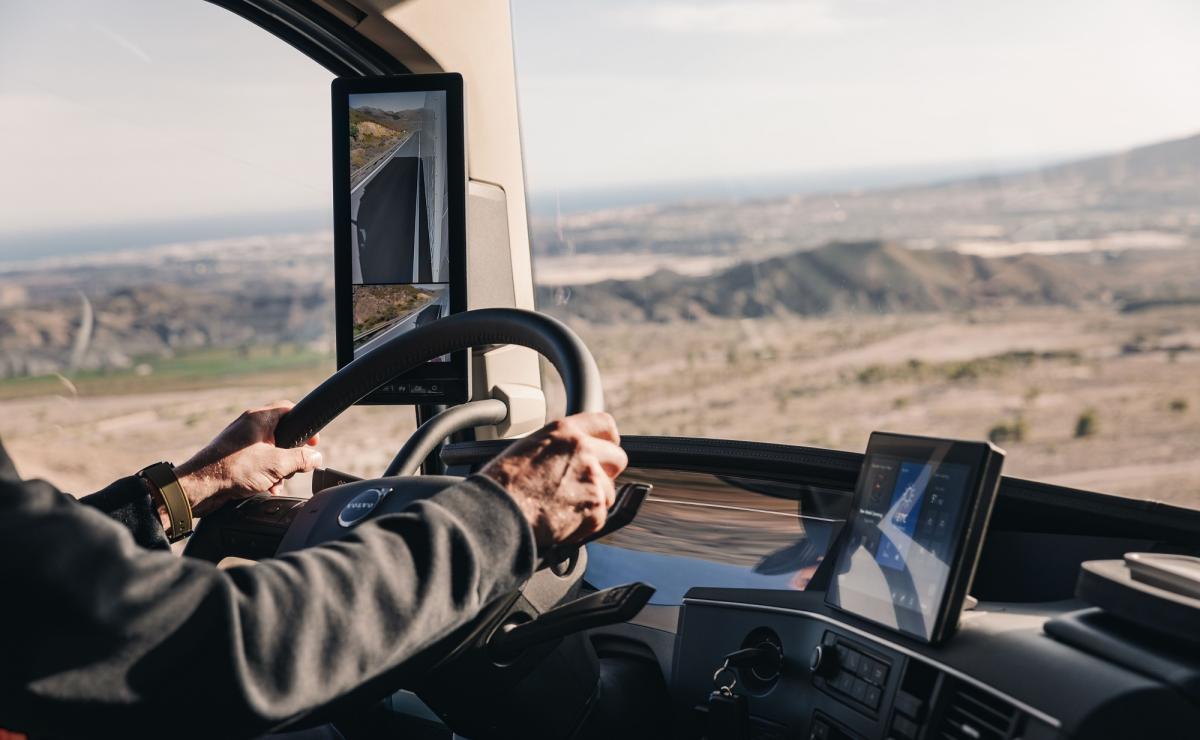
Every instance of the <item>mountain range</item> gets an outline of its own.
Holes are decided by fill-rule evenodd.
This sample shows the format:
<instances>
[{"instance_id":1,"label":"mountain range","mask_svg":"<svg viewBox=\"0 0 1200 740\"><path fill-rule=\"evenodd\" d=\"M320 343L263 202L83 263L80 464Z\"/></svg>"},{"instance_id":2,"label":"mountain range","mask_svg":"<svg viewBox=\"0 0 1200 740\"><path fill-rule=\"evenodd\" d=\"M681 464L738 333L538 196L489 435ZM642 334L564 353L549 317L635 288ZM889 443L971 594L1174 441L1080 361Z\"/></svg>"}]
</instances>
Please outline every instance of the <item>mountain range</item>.
<instances>
[{"instance_id":1,"label":"mountain range","mask_svg":"<svg viewBox=\"0 0 1200 740\"><path fill-rule=\"evenodd\" d=\"M638 280L612 280L566 287L543 286L539 292L539 306L554 313L596 321L656 321L695 320L708 317L745 318L793 314L810 316L839 313L944 312L1003 305L1078 305L1103 296L1096 268L1080 262L1027 254L1006 258L987 258L948 251L914 250L893 243L869 241L833 244L758 261L743 262L708 276L686 276L664 269Z\"/></svg>"},{"instance_id":2,"label":"mountain range","mask_svg":"<svg viewBox=\"0 0 1200 740\"><path fill-rule=\"evenodd\" d=\"M572 254L602 255L579 269L593 281L592 264L635 265L646 258L675 265L694 255L723 269L701 276L662 269L640 278L568 286L540 285L538 307L567 318L606 323L900 312L948 312L1009 305L1114 306L1127 310L1200 301L1200 135L1187 138L1028 172L904 188L781 198L694 202L588 214L566 219L547 237L544 224L534 234L538 257ZM328 234L242 238L116 251L7 265L0 277L0 378L77 370L103 371L133 367L143 360L212 348L288 344L327 351L332 337L332 252ZM74 350L86 334L86 352Z\"/></svg>"},{"instance_id":3,"label":"mountain range","mask_svg":"<svg viewBox=\"0 0 1200 740\"><path fill-rule=\"evenodd\" d=\"M1048 241L1109 239L1166 244L1173 246L1200 239L1200 137L1196 135L1028 171L904 187L825 193L804 193L784 197L698 201L620 209L533 221L534 251L546 255L668 253L688 256L724 255L753 260L837 242L885 241L923 248L958 249L965 247Z\"/></svg>"}]
</instances>

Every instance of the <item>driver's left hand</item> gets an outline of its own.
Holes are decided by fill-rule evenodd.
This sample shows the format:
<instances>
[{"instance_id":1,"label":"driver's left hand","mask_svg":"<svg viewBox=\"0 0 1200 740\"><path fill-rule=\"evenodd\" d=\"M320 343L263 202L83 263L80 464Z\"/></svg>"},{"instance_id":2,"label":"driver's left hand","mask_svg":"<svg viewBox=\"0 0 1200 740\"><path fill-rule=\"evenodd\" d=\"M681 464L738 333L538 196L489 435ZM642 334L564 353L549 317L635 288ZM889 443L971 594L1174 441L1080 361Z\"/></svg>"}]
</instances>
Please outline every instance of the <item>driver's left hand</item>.
<instances>
[{"instance_id":1,"label":"driver's left hand","mask_svg":"<svg viewBox=\"0 0 1200 740\"><path fill-rule=\"evenodd\" d=\"M281 494L283 481L300 472L309 472L321 466L322 454L313 448L319 440L315 435L305 445L291 450L274 446L274 432L280 418L295 406L291 401L279 401L264 407L245 411L205 447L190 459L174 469L195 516L202 517L229 501L267 492Z\"/></svg>"}]
</instances>

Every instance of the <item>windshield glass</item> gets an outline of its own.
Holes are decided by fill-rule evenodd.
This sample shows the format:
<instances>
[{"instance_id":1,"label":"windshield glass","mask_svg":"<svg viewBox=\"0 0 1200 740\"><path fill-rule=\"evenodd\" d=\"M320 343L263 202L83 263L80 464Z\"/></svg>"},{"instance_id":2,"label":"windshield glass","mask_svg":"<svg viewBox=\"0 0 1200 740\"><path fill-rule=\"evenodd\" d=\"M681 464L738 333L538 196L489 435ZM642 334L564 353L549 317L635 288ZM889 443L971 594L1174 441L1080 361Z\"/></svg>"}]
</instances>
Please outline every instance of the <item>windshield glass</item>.
<instances>
[{"instance_id":1,"label":"windshield glass","mask_svg":"<svg viewBox=\"0 0 1200 740\"><path fill-rule=\"evenodd\" d=\"M1187 92L1200 87L1200 5L1182 0L939 3L805 0L569 3L514 0L514 25L539 306L576 327L599 358L611 407L626 433L749 439L862 451L874 429L964 438L989 438L1007 450L1006 473L1058 484L1200 507L1200 98Z\"/></svg>"},{"instance_id":2,"label":"windshield glass","mask_svg":"<svg viewBox=\"0 0 1200 740\"><path fill-rule=\"evenodd\" d=\"M0 4L0 411L0 437L25 478L42 477L75 494L88 493L159 460L183 462L243 410L283 398L296 400L334 370L329 99L330 73L283 42L223 8L201 1L150 3L139 0L41 0ZM367 476L383 470L398 445L414 427L413 415L385 407L356 408L334 423L322 448L339 469ZM285 484L292 495L308 495L310 481L300 475Z\"/></svg>"}]
</instances>

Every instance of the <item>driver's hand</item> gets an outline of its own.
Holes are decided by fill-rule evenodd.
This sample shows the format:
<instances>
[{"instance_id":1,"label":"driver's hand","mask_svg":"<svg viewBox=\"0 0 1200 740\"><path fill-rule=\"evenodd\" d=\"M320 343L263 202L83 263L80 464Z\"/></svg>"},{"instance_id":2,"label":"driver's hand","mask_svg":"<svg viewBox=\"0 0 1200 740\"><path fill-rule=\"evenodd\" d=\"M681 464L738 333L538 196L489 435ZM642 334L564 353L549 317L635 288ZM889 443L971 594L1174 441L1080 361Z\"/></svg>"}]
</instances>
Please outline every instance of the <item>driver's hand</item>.
<instances>
[{"instance_id":1,"label":"driver's hand","mask_svg":"<svg viewBox=\"0 0 1200 740\"><path fill-rule=\"evenodd\" d=\"M602 528L615 497L614 481L627 465L626 453L619 447L619 436L615 422L609 414L601 412L574 415L551 423L540 430L516 442L488 464L482 471L506 489L522 510L532 528L539 548L575 543Z\"/></svg>"},{"instance_id":2,"label":"driver's hand","mask_svg":"<svg viewBox=\"0 0 1200 740\"><path fill-rule=\"evenodd\" d=\"M308 440L306 445L292 449L282 449L274 446L274 432L280 418L295 405L289 401L280 401L264 407L245 411L202 450L174 470L196 516L201 517L215 510L228 501L247 497L261 492L282 493L282 481L297 473L311 471L320 466L322 461L321 453L313 448L319 440L316 436Z\"/></svg>"}]
</instances>

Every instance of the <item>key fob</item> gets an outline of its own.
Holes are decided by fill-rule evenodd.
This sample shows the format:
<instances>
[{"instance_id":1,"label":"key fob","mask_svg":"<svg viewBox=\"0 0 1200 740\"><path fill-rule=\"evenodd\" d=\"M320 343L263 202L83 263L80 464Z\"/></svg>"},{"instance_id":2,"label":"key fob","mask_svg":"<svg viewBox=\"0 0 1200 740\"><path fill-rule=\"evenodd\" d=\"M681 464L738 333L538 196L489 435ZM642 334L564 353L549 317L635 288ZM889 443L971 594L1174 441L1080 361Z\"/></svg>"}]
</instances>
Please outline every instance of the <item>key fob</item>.
<instances>
[{"instance_id":1,"label":"key fob","mask_svg":"<svg viewBox=\"0 0 1200 740\"><path fill-rule=\"evenodd\" d=\"M726 690L719 689L712 692L708 698L705 740L749 740L750 736L749 709L745 696L734 694Z\"/></svg>"}]
</instances>

